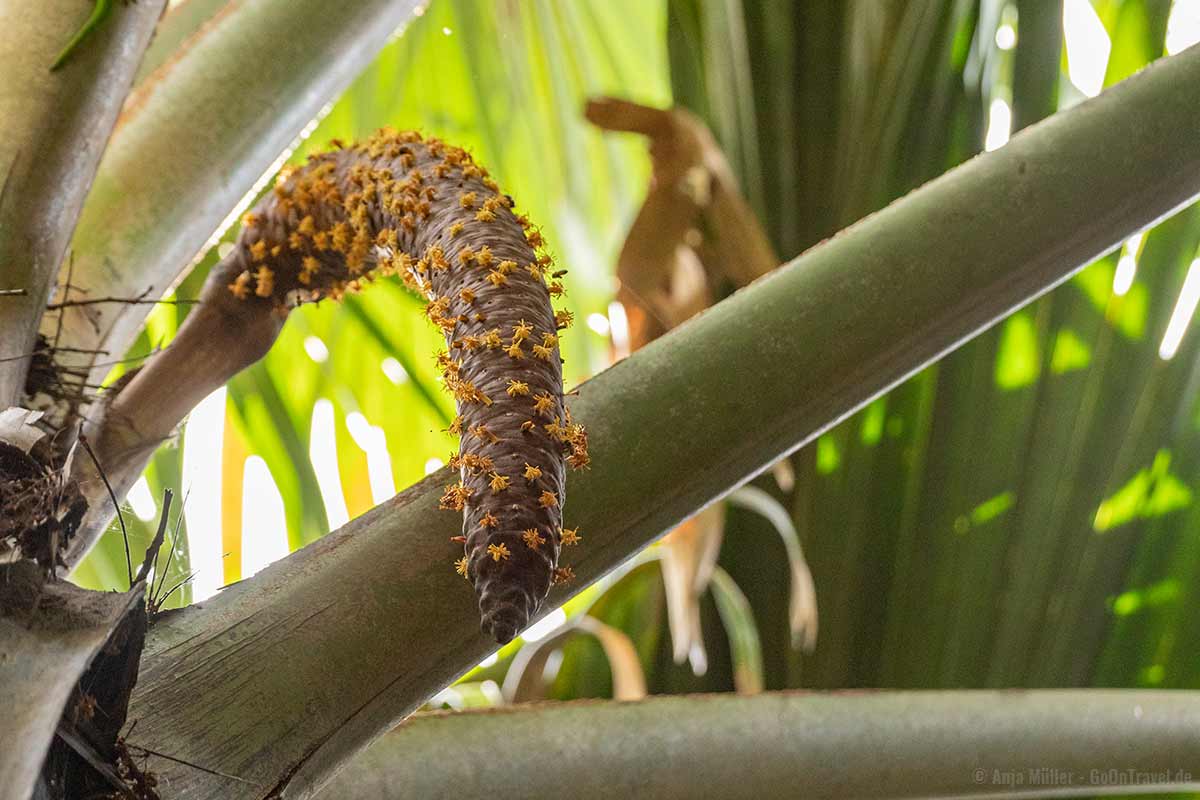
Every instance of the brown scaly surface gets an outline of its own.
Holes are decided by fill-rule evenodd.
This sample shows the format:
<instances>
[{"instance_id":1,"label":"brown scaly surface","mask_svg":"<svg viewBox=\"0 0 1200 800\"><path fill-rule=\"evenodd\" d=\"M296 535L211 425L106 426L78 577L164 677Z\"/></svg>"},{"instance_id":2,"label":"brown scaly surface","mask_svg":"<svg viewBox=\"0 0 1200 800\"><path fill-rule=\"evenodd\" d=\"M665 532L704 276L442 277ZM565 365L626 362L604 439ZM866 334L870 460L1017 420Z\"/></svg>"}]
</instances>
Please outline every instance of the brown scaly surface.
<instances>
[{"instance_id":1,"label":"brown scaly surface","mask_svg":"<svg viewBox=\"0 0 1200 800\"><path fill-rule=\"evenodd\" d=\"M560 548L580 541L577 532L561 527L566 462L579 469L588 465L586 432L571 420L563 400L558 333L572 322L571 312L553 310L550 297L562 295L562 286L547 273L551 258L538 252L543 243L540 233L512 211L512 202L464 150L412 132L383 130L364 143L313 156L306 165L282 175L272 193L247 215L235 250L219 267L228 296L250 305L272 306L283 314L294 305L358 290L377 276L397 275L429 300L425 315L445 333L448 350L437 355L445 386L456 397L459 413L450 430L461 437L459 453L452 460L462 479L445 490L441 507L463 511L464 558L455 565L476 586L483 629L505 644L529 623L553 582L570 578L570 569L557 567Z\"/></svg>"}]
</instances>

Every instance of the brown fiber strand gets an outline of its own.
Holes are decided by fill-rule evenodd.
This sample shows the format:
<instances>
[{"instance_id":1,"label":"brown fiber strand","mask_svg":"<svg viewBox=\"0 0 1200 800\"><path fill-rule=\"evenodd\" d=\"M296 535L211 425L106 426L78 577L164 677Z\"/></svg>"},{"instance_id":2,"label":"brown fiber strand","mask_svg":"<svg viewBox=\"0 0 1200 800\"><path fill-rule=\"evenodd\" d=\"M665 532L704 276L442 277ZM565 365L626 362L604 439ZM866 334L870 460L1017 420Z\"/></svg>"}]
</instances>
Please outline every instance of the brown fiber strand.
<instances>
[{"instance_id":1,"label":"brown fiber strand","mask_svg":"<svg viewBox=\"0 0 1200 800\"><path fill-rule=\"evenodd\" d=\"M447 488L442 506L462 510L465 557L458 567L475 585L483 628L503 644L515 636L537 611L553 580L570 574L558 569L566 463L586 467L586 433L570 419L562 398L562 376L557 335L570 321L569 312L554 313L550 296L562 290L544 274L550 259L537 253L541 236L511 210L511 202L463 150L414 133L385 130L359 145L312 156L307 164L281 176L274 190L244 217L241 236L214 276L227 290L223 305L235 298L250 307L286 313L293 305L356 291L379 276L396 274L430 301L425 314L445 333L447 351L437 356L445 385L456 397L459 415L451 429L462 437L455 463L462 481Z\"/></svg>"}]
</instances>

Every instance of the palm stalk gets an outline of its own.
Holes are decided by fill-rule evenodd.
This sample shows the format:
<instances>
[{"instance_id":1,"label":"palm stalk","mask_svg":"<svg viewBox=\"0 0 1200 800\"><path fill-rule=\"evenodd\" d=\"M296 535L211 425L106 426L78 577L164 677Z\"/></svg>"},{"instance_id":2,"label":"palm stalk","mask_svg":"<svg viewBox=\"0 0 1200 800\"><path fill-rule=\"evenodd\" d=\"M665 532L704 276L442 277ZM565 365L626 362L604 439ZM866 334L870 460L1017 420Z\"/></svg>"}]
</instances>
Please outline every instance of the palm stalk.
<instances>
[{"instance_id":1,"label":"palm stalk","mask_svg":"<svg viewBox=\"0 0 1200 800\"><path fill-rule=\"evenodd\" d=\"M576 702L479 711L420 714L381 739L334 780L318 797L390 800L408 797L445 798L536 797L610 798L616 793L659 798L865 798L872 800L911 798L1036 798L1054 794L1105 796L1129 793L1136 780L1138 792L1195 791L1200 784L1200 694L1194 692L1036 691L1018 694L995 692L935 692L843 694L777 693L747 698L728 694L661 697L628 703Z\"/></svg>"},{"instance_id":2,"label":"palm stalk","mask_svg":"<svg viewBox=\"0 0 1200 800\"><path fill-rule=\"evenodd\" d=\"M16 404L24 388L30 360L18 357L31 352L52 286L117 116L166 0L154 0L117 13L82 46L66 68L52 73L49 65L89 13L85 5L67 0L56 0L33 9L10 2L0 7L0 59L6 70L0 96L0 289L20 292L0 297L0 409Z\"/></svg>"}]
</instances>

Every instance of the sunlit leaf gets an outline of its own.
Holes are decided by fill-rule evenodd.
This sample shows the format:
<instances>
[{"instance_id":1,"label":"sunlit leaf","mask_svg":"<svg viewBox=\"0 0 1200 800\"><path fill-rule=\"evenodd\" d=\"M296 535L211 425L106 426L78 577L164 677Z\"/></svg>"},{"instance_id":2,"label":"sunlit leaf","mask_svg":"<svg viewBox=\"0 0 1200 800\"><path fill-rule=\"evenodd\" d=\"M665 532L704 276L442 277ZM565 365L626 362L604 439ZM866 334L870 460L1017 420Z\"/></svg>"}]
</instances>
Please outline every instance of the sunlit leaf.
<instances>
[{"instance_id":1,"label":"sunlit leaf","mask_svg":"<svg viewBox=\"0 0 1200 800\"><path fill-rule=\"evenodd\" d=\"M1128 616L1135 613L1143 607L1153 607L1166 603L1174 602L1180 595L1180 586L1177 580L1169 579L1144 589L1127 591L1114 598L1112 605L1113 613L1119 616Z\"/></svg>"},{"instance_id":2,"label":"sunlit leaf","mask_svg":"<svg viewBox=\"0 0 1200 800\"><path fill-rule=\"evenodd\" d=\"M1096 512L1094 527L1100 533L1128 523L1137 518L1157 517L1188 506L1192 499L1192 490L1169 470L1171 458L1167 451L1159 451L1151 467L1141 470L1113 495L1102 502Z\"/></svg>"},{"instance_id":3,"label":"sunlit leaf","mask_svg":"<svg viewBox=\"0 0 1200 800\"><path fill-rule=\"evenodd\" d=\"M243 537L246 533L243 529L243 506L246 501L244 490L248 449L238 427L227 412L222 449L221 486L221 547L224 569L223 582L229 584L241 579L243 568ZM250 502L256 502L256 498L250 498Z\"/></svg>"},{"instance_id":4,"label":"sunlit leaf","mask_svg":"<svg viewBox=\"0 0 1200 800\"><path fill-rule=\"evenodd\" d=\"M1039 377L1040 365L1037 338L1032 318L1028 312L1018 312L1006 320L1002 332L995 370L995 379L998 386L1004 389L1015 389L1030 385Z\"/></svg>"},{"instance_id":5,"label":"sunlit leaf","mask_svg":"<svg viewBox=\"0 0 1200 800\"><path fill-rule=\"evenodd\" d=\"M1057 374L1086 368L1091 360L1091 349L1074 331L1064 328L1059 331L1054 343L1054 350L1051 359L1051 370Z\"/></svg>"}]
</instances>

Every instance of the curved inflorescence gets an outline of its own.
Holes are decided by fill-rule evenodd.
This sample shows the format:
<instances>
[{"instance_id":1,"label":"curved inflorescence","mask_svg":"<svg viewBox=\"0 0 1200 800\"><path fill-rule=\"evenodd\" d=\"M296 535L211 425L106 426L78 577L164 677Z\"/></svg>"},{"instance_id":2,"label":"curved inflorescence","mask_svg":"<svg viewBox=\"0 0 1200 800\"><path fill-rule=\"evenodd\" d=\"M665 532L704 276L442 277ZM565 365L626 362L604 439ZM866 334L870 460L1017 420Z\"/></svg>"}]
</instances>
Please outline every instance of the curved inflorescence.
<instances>
[{"instance_id":1,"label":"curved inflorescence","mask_svg":"<svg viewBox=\"0 0 1200 800\"><path fill-rule=\"evenodd\" d=\"M236 248L219 266L229 295L248 304L269 304L284 314L298 303L342 296L381 276L396 275L429 300L425 315L444 332L448 349L437 356L445 387L455 396L459 413L449 431L460 436L460 450L452 459L461 480L446 488L440 506L463 512L464 557L455 565L476 586L483 629L505 644L527 625L554 581L570 578L570 569L558 567L559 548L579 542L578 532L561 526L566 463L579 469L588 465L586 432L572 420L563 399L558 333L573 321L569 311L554 312L550 299L563 293L539 233L465 150L414 133L384 130L363 143L312 156L307 164L281 175L274 189L246 217Z\"/></svg>"}]
</instances>

